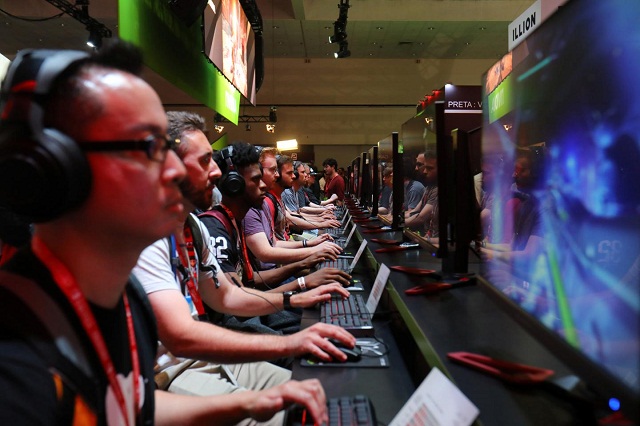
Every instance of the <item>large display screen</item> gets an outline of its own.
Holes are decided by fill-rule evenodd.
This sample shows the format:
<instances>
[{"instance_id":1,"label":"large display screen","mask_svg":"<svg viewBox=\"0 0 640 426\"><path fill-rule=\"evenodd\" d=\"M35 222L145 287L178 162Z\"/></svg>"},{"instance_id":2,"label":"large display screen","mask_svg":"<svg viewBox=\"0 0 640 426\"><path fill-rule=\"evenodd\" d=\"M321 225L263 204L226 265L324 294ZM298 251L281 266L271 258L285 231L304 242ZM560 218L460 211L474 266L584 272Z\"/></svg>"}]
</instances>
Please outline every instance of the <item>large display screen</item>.
<instances>
[{"instance_id":1,"label":"large display screen","mask_svg":"<svg viewBox=\"0 0 640 426\"><path fill-rule=\"evenodd\" d=\"M203 25L204 52L207 57L247 100L254 104L256 99L255 36L251 26L238 0L209 0L204 12Z\"/></svg>"},{"instance_id":2,"label":"large display screen","mask_svg":"<svg viewBox=\"0 0 640 426\"><path fill-rule=\"evenodd\" d=\"M483 173L483 193L484 275L489 282L565 344L569 352L576 352L576 361L570 363L587 382L614 397L626 396L635 411L640 405L640 31L637 19L640 14L640 3L623 0L584 0L569 2L484 76Z\"/></svg>"}]
</instances>

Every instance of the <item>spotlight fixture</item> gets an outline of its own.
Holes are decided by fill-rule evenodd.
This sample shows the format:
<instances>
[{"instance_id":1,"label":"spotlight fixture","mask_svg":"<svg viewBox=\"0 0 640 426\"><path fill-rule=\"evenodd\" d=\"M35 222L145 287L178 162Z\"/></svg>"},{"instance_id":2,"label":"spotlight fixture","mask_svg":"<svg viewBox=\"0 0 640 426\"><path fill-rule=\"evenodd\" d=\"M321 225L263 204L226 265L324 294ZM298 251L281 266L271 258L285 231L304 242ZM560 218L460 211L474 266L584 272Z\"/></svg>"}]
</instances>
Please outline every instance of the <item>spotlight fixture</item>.
<instances>
[{"instance_id":1,"label":"spotlight fixture","mask_svg":"<svg viewBox=\"0 0 640 426\"><path fill-rule=\"evenodd\" d=\"M349 57L351 54L349 49L348 48L348 42L344 41L340 43L340 47L339 51L334 53L334 56L336 59Z\"/></svg>"},{"instance_id":2,"label":"spotlight fixture","mask_svg":"<svg viewBox=\"0 0 640 426\"><path fill-rule=\"evenodd\" d=\"M57 8L74 19L83 24L89 33L89 37L87 41L87 45L97 50L100 48L103 39L112 37L112 31L102 23L93 18L89 14L89 0L75 0L75 5L66 0L44 0L48 3Z\"/></svg>"},{"instance_id":3,"label":"spotlight fixture","mask_svg":"<svg viewBox=\"0 0 640 426\"><path fill-rule=\"evenodd\" d=\"M342 31L338 32L336 31L333 35L329 37L329 43L339 43L345 40L346 40L347 36L346 32Z\"/></svg>"},{"instance_id":4,"label":"spotlight fixture","mask_svg":"<svg viewBox=\"0 0 640 426\"><path fill-rule=\"evenodd\" d=\"M224 131L224 125L214 124L214 131L218 133L222 133L223 129Z\"/></svg>"},{"instance_id":5,"label":"spotlight fixture","mask_svg":"<svg viewBox=\"0 0 640 426\"><path fill-rule=\"evenodd\" d=\"M266 131L270 133L275 133L275 124L266 124Z\"/></svg>"},{"instance_id":6,"label":"spotlight fixture","mask_svg":"<svg viewBox=\"0 0 640 426\"><path fill-rule=\"evenodd\" d=\"M89 47L91 47L95 49L100 49L100 48L102 44L102 36L100 32L97 28L89 26L87 29L89 31L89 35L88 39L86 43Z\"/></svg>"},{"instance_id":7,"label":"spotlight fixture","mask_svg":"<svg viewBox=\"0 0 640 426\"><path fill-rule=\"evenodd\" d=\"M246 124L245 126L245 130L247 131L251 131L251 126L250 124Z\"/></svg>"},{"instance_id":8,"label":"spotlight fixture","mask_svg":"<svg viewBox=\"0 0 640 426\"><path fill-rule=\"evenodd\" d=\"M349 0L340 0L338 7L340 12L338 18L334 23L334 34L329 37L329 43L340 43L340 50L333 55L337 58L341 58L350 56L347 46L347 35L346 30L348 18Z\"/></svg>"},{"instance_id":9,"label":"spotlight fixture","mask_svg":"<svg viewBox=\"0 0 640 426\"><path fill-rule=\"evenodd\" d=\"M270 109L269 114L269 121L273 123L276 123L277 121L277 116L276 114L277 108L276 106L272 106Z\"/></svg>"}]
</instances>

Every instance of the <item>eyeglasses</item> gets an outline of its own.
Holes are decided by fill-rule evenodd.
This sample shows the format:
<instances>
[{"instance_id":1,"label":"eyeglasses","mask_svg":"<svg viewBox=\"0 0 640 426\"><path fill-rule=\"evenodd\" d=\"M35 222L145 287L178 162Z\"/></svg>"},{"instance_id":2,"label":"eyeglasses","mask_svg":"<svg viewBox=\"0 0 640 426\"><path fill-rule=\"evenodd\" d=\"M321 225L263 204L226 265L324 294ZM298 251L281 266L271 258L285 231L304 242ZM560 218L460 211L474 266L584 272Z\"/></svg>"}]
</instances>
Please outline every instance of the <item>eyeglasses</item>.
<instances>
[{"instance_id":1,"label":"eyeglasses","mask_svg":"<svg viewBox=\"0 0 640 426\"><path fill-rule=\"evenodd\" d=\"M91 141L79 142L80 148L86 152L102 152L125 151L133 151L141 150L146 152L148 158L153 161L160 162L165 162L168 151L175 148L180 141L171 139L166 135L150 135L144 139L134 140Z\"/></svg>"}]
</instances>

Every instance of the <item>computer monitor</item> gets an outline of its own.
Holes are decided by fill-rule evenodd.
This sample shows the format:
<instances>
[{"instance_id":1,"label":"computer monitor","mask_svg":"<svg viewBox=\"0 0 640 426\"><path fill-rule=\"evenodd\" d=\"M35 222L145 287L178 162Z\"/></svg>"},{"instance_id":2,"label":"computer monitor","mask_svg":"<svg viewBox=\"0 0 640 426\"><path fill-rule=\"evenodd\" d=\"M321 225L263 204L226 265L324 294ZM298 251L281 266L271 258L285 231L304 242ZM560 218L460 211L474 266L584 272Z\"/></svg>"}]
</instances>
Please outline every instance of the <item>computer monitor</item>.
<instances>
[{"instance_id":1,"label":"computer monitor","mask_svg":"<svg viewBox=\"0 0 640 426\"><path fill-rule=\"evenodd\" d=\"M404 221L403 205L404 199L404 195L403 178L404 174L401 166L403 163L403 155L402 148L399 141L399 136L397 132L393 132L391 135L393 174L392 212L392 222L391 226L394 231L402 228Z\"/></svg>"},{"instance_id":2,"label":"computer monitor","mask_svg":"<svg viewBox=\"0 0 640 426\"><path fill-rule=\"evenodd\" d=\"M367 151L361 154L361 158L360 179L360 188L358 193L358 197L362 206L366 208L366 207L370 207L369 204L370 185L371 183L369 179L369 162L370 162Z\"/></svg>"},{"instance_id":3,"label":"computer monitor","mask_svg":"<svg viewBox=\"0 0 640 426\"><path fill-rule=\"evenodd\" d=\"M482 275L506 308L567 364L595 395L636 422L640 422L640 190L640 28L636 20L640 13L640 2L584 0L567 2L523 42L484 75L483 175L485 191L494 199L483 211L486 249L502 243L504 251L485 251L492 256L483 266Z\"/></svg>"},{"instance_id":4,"label":"computer monitor","mask_svg":"<svg viewBox=\"0 0 640 426\"><path fill-rule=\"evenodd\" d=\"M256 70L256 62L261 62L261 35L257 36L239 0L210 0L201 4L204 9L203 15L202 36L203 43L202 51L206 57L235 87L248 101L255 105L258 80ZM258 15L256 18L261 19Z\"/></svg>"},{"instance_id":5,"label":"computer monitor","mask_svg":"<svg viewBox=\"0 0 640 426\"><path fill-rule=\"evenodd\" d=\"M378 208L379 209L381 202L384 206L384 209L382 210L378 210L377 214L385 215L383 217L388 217L392 212L389 210L392 188L383 189L384 181L382 178L383 171L388 168L392 170L394 166L393 161L393 136L390 134L383 139L382 139L377 143L378 153L379 175L379 180L381 189L376 203ZM385 200L382 200L381 197L385 197Z\"/></svg>"},{"instance_id":6,"label":"computer monitor","mask_svg":"<svg viewBox=\"0 0 640 426\"><path fill-rule=\"evenodd\" d=\"M378 146L373 146L368 150L369 168L370 193L367 201L371 211L371 216L377 216L378 212L378 203L380 194L381 174L378 155Z\"/></svg>"},{"instance_id":7,"label":"computer monitor","mask_svg":"<svg viewBox=\"0 0 640 426\"><path fill-rule=\"evenodd\" d=\"M455 162L451 136L452 130L468 131L480 127L482 120L482 108L481 87L447 84L439 90L435 90L419 104L417 114L402 125L401 139L404 155L415 161L420 154L420 167L412 167L406 172L414 174L411 177L425 185L427 204L432 210L431 215L417 212L406 219L404 232L405 236L419 243L422 247L437 253L442 258L453 256L454 244L452 239L450 247L440 244L442 238L455 238L455 234L450 227L455 223L455 197L459 183L455 174ZM479 140L468 146L465 163L470 167L469 173L475 174L479 173L481 148Z\"/></svg>"},{"instance_id":8,"label":"computer monitor","mask_svg":"<svg viewBox=\"0 0 640 426\"><path fill-rule=\"evenodd\" d=\"M353 182L352 186L354 191L352 192L354 200L359 200L360 189L361 185L360 171L361 167L361 157L359 156L352 160Z\"/></svg>"}]
</instances>

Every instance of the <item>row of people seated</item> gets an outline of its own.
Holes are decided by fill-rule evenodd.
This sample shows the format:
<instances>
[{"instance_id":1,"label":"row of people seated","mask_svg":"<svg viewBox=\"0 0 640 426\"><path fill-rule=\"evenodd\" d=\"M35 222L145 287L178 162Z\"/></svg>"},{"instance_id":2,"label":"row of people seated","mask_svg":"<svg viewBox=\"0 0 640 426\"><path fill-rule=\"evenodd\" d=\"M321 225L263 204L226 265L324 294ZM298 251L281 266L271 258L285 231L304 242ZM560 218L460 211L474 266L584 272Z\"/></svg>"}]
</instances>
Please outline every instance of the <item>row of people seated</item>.
<instances>
[{"instance_id":1,"label":"row of people seated","mask_svg":"<svg viewBox=\"0 0 640 426\"><path fill-rule=\"evenodd\" d=\"M425 151L418 154L416 158L407 157L403 159L404 192L403 197L403 205L404 225L409 229L418 232L430 241L437 244L438 238L438 194L437 179L438 172L435 152ZM388 222L392 221L391 215L393 208L393 164L387 164L382 171L382 187L380 191L379 206L379 215Z\"/></svg>"},{"instance_id":2,"label":"row of people seated","mask_svg":"<svg viewBox=\"0 0 640 426\"><path fill-rule=\"evenodd\" d=\"M303 275L324 259L334 259L341 250L327 238L321 236L310 241L286 241L286 227L280 229L284 234L284 240L274 239L274 245L261 260L260 266L270 262L275 266L268 268L256 267L249 252L249 240L267 239L265 229L273 236L278 225L271 206L287 213L281 202L281 193L294 178L292 161L281 155L275 170L267 148L260 150L250 144L238 142L214 154L204 134L204 120L195 114L184 112L168 112L170 137L181 140L175 149L187 169L187 179L182 184L185 206L185 220L169 239L161 239L143 251L134 272L147 292L158 321L160 340L173 356L189 358L175 363L174 357L164 357L168 362L162 368L163 385L171 392L183 393L216 394L237 387L254 390L271 386L289 378L289 373L275 365L289 369L294 356L320 353L326 360L343 356L325 348L327 339L337 336L337 340L351 347L355 341L341 329L327 328L320 324L299 332L301 316L298 308L311 307L335 294L349 295L342 287L349 284L349 275L335 268L326 268ZM204 324L192 321L185 295L190 296ZM217 185L222 195L220 204L209 209L213 185ZM291 345L273 344L271 335L291 339ZM226 360L219 357L221 350L230 354L232 364L210 364ZM216 335L231 330L253 333L259 340L246 334ZM246 365L238 362L257 360L271 361ZM281 413L272 419L273 424L282 424ZM266 197L267 189L274 197ZM230 342L226 349L221 342Z\"/></svg>"},{"instance_id":3,"label":"row of people seated","mask_svg":"<svg viewBox=\"0 0 640 426\"><path fill-rule=\"evenodd\" d=\"M142 57L134 47L117 40L92 56L80 52L38 51L19 57L12 65L3 88L0 157L8 165L59 161L66 174L19 182L23 193L56 194L53 202L28 204L28 213L38 218L30 241L4 265L0 279L0 359L0 388L5 396L0 404L0 424L48 423L117 424L282 424L282 410L295 403L305 406L318 424L327 421L326 402L319 380L293 381L287 367L294 356L309 355L321 360L347 360L333 342L353 348L356 338L338 326L320 324L287 334L270 327L247 333L220 326L220 315L236 316L238 323L317 304L337 294L347 297L348 274L329 268L308 274L300 273L326 258L335 258L339 251L326 236L307 242L281 241L277 245L280 255L266 260L283 266L266 270L253 269L245 240L243 220L251 209L261 210L265 201L268 162L260 162L260 153L250 144L238 143L214 155L204 133L203 118L187 112L165 112L155 91L139 77ZM41 159L39 151L26 142L30 137L46 150L50 144L67 144L54 158ZM212 190L217 183L222 191L221 205L211 214ZM22 201L9 198L8 179L2 188L3 202L23 209ZM90 183L68 202L66 190L81 182ZM285 161L271 177L292 178ZM68 120L69 116L84 118L80 127ZM194 319L187 295L193 303L198 319ZM38 400L39 410L32 410L32 400ZM32 96L35 86L44 96ZM32 122L31 116L42 117L42 122ZM27 114L30 107L43 114ZM287 250L298 260L289 262ZM72 346L58 346L67 340ZM160 354L154 367L154 353Z\"/></svg>"}]
</instances>

